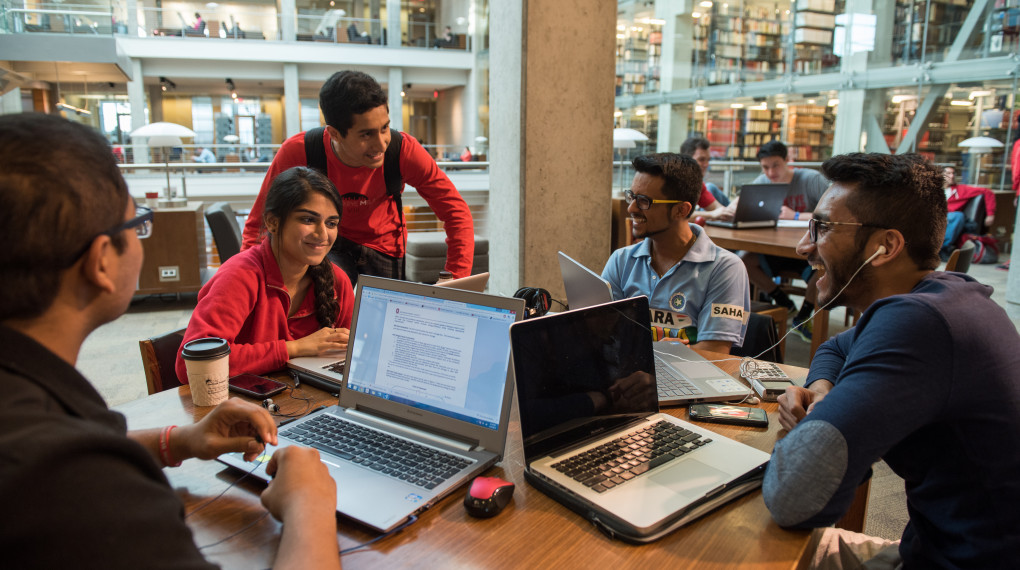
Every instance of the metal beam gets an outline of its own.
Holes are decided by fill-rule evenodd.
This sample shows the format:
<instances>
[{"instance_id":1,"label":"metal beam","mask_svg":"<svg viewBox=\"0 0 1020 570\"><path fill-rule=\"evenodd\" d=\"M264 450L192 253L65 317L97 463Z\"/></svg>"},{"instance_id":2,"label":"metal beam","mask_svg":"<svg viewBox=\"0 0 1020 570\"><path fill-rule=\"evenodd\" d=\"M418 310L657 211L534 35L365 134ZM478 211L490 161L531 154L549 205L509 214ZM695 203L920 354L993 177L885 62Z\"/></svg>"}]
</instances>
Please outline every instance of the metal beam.
<instances>
[{"instance_id":1,"label":"metal beam","mask_svg":"<svg viewBox=\"0 0 1020 570\"><path fill-rule=\"evenodd\" d=\"M963 52L974 31L982 21L984 19L985 11L991 0L975 0L971 7L959 32L946 56L945 61L950 62L959 60L960 56Z\"/></svg>"},{"instance_id":2,"label":"metal beam","mask_svg":"<svg viewBox=\"0 0 1020 570\"><path fill-rule=\"evenodd\" d=\"M948 89L948 84L942 84L940 85L932 85L916 112L907 133L903 138L896 150L896 154L902 154L908 151L919 134L926 128L928 116L944 96Z\"/></svg>"},{"instance_id":3,"label":"metal beam","mask_svg":"<svg viewBox=\"0 0 1020 570\"><path fill-rule=\"evenodd\" d=\"M994 80L1000 80L1011 75L1017 69L1017 60L1014 54L996 57L942 62L933 64L900 66L873 69L850 75L831 73L806 76L789 76L779 79L748 83L727 84L657 93L621 96L615 99L616 107L622 109L663 104L679 104L692 103L699 100L730 100L738 97L771 96L784 93L811 93L828 90L855 89L878 89L923 84L946 84Z\"/></svg>"}]
</instances>

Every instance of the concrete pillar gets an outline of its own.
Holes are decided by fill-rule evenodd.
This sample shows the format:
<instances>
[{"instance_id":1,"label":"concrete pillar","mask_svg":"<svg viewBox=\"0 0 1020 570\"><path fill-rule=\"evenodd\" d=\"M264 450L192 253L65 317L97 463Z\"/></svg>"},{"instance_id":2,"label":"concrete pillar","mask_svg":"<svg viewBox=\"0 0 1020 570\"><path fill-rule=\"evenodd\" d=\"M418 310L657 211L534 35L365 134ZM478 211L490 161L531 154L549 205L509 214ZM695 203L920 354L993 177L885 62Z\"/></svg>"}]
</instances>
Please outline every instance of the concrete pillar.
<instances>
[{"instance_id":1,"label":"concrete pillar","mask_svg":"<svg viewBox=\"0 0 1020 570\"><path fill-rule=\"evenodd\" d=\"M873 108L868 102L868 91L852 88L839 91L839 105L836 120L832 155L861 151L862 145L861 134L868 131L866 123L866 104L869 111ZM870 15L872 8L872 0L851 0L846 3L845 16L849 22L849 28L846 32L843 48L844 54L841 60L841 71L844 76L851 78L856 74L867 73L869 52L865 51L850 53L851 38L853 34L853 14Z\"/></svg>"},{"instance_id":2,"label":"concrete pillar","mask_svg":"<svg viewBox=\"0 0 1020 570\"><path fill-rule=\"evenodd\" d=\"M613 112L614 96L616 3L585 0L523 0L519 2L491 2L490 21L499 23L491 28L490 103L490 202L489 219L491 290L498 294L511 294L521 285L546 288L556 299L565 299L556 254L561 249L599 273L610 253Z\"/></svg>"},{"instance_id":3,"label":"concrete pillar","mask_svg":"<svg viewBox=\"0 0 1020 570\"><path fill-rule=\"evenodd\" d=\"M674 105L666 103L658 105L658 135L656 152L679 152L680 146L689 135L688 129L690 120L691 105Z\"/></svg>"},{"instance_id":4,"label":"concrete pillar","mask_svg":"<svg viewBox=\"0 0 1020 570\"><path fill-rule=\"evenodd\" d=\"M280 28L280 39L283 41L296 41L296 22L297 12L295 0L279 0Z\"/></svg>"},{"instance_id":5,"label":"concrete pillar","mask_svg":"<svg viewBox=\"0 0 1020 570\"><path fill-rule=\"evenodd\" d=\"M402 44L403 33L401 27L401 0L386 0L387 28L387 46L394 47L400 47Z\"/></svg>"},{"instance_id":6,"label":"concrete pillar","mask_svg":"<svg viewBox=\"0 0 1020 570\"><path fill-rule=\"evenodd\" d=\"M301 132L300 98L298 64L294 63L285 63L283 68L284 74L284 125L287 138Z\"/></svg>"},{"instance_id":7,"label":"concrete pillar","mask_svg":"<svg viewBox=\"0 0 1020 570\"><path fill-rule=\"evenodd\" d=\"M475 140L478 135L478 119L479 115L478 94L478 64L477 57L471 73L470 71L468 82L463 91L462 113L463 113L461 140L464 146L470 147L474 155L484 151Z\"/></svg>"},{"instance_id":8,"label":"concrete pillar","mask_svg":"<svg viewBox=\"0 0 1020 570\"><path fill-rule=\"evenodd\" d=\"M127 0L126 5L126 19L125 23L127 30L127 37L138 37L138 30L139 26L138 19L137 0ZM141 29L145 29L144 25Z\"/></svg>"},{"instance_id":9,"label":"concrete pillar","mask_svg":"<svg viewBox=\"0 0 1020 570\"><path fill-rule=\"evenodd\" d=\"M403 97L400 95L404 85L403 76L403 69L398 67L389 67L388 92L391 128L401 131L403 131L405 127L403 123Z\"/></svg>"},{"instance_id":10,"label":"concrete pillar","mask_svg":"<svg viewBox=\"0 0 1020 570\"><path fill-rule=\"evenodd\" d=\"M146 105L145 88L143 82L142 63L140 59L130 59L131 78L127 83L128 98L131 110L131 131L135 130L147 124L145 111ZM149 155L148 148L144 143L144 139L132 139L134 163L149 163Z\"/></svg>"}]
</instances>

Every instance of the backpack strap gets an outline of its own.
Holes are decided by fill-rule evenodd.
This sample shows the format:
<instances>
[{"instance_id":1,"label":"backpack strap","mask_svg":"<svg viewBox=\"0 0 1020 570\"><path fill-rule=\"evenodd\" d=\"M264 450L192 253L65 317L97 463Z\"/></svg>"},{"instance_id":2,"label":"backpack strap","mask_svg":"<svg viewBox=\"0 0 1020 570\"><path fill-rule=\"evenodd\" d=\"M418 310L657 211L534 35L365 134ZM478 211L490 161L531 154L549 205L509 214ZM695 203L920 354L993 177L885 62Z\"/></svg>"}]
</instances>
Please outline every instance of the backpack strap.
<instances>
[{"instance_id":1,"label":"backpack strap","mask_svg":"<svg viewBox=\"0 0 1020 570\"><path fill-rule=\"evenodd\" d=\"M316 127L305 132L305 147L306 163L308 167L316 169L325 176L328 176L327 171L327 160L323 141L324 127Z\"/></svg>"},{"instance_id":2,"label":"backpack strap","mask_svg":"<svg viewBox=\"0 0 1020 570\"><path fill-rule=\"evenodd\" d=\"M403 237L405 257L407 246L407 233L402 204L402 197L403 181L400 166L400 155L402 144L402 132L390 128L391 139L384 156L384 176L387 192L394 200L400 217L400 230Z\"/></svg>"}]
</instances>

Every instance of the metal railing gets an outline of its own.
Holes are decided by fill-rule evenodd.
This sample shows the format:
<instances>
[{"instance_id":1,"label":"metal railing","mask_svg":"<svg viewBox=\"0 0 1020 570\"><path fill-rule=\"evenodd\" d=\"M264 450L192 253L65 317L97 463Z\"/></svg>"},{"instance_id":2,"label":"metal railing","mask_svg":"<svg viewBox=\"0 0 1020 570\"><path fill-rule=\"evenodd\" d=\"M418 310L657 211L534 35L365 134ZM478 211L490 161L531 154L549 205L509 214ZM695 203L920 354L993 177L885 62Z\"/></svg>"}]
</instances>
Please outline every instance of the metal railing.
<instances>
[{"instance_id":1,"label":"metal railing","mask_svg":"<svg viewBox=\"0 0 1020 570\"><path fill-rule=\"evenodd\" d=\"M21 8L5 3L0 6L0 30L6 33L52 33L86 35L112 35L116 29L126 31L126 27L122 22L118 22L113 12L86 5L41 5L50 7Z\"/></svg>"},{"instance_id":2,"label":"metal railing","mask_svg":"<svg viewBox=\"0 0 1020 570\"><path fill-rule=\"evenodd\" d=\"M179 10L150 8L146 7L139 9L139 22L137 35L141 37L173 37L201 39L206 38L262 40L276 41L280 39L281 19L275 8L269 7L262 11L239 11L223 6L211 10L204 7L198 11L203 21L197 25L193 13L183 13Z\"/></svg>"},{"instance_id":3,"label":"metal railing","mask_svg":"<svg viewBox=\"0 0 1020 570\"><path fill-rule=\"evenodd\" d=\"M313 41L317 42L372 45L386 45L388 30L384 25L382 20L346 17L339 14L340 10L331 10L320 16L302 15L296 16L297 41Z\"/></svg>"}]
</instances>

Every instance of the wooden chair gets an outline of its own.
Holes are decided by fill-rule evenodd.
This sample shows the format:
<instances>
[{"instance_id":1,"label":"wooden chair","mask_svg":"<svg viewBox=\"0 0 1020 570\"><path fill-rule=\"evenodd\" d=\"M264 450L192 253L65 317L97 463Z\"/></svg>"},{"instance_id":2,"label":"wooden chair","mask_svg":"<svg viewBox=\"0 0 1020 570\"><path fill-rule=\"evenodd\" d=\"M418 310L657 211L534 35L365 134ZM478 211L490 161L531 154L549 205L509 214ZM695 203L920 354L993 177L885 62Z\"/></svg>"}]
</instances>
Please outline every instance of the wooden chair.
<instances>
[{"instance_id":1,"label":"wooden chair","mask_svg":"<svg viewBox=\"0 0 1020 570\"><path fill-rule=\"evenodd\" d=\"M964 273L968 271L974 255L975 243L972 241L967 241L962 247L953 251L944 269L946 271L954 271Z\"/></svg>"},{"instance_id":2,"label":"wooden chair","mask_svg":"<svg viewBox=\"0 0 1020 570\"><path fill-rule=\"evenodd\" d=\"M176 359L184 337L185 329L180 329L163 335L139 341L139 344L149 395L182 385L178 379L175 368Z\"/></svg>"}]
</instances>

